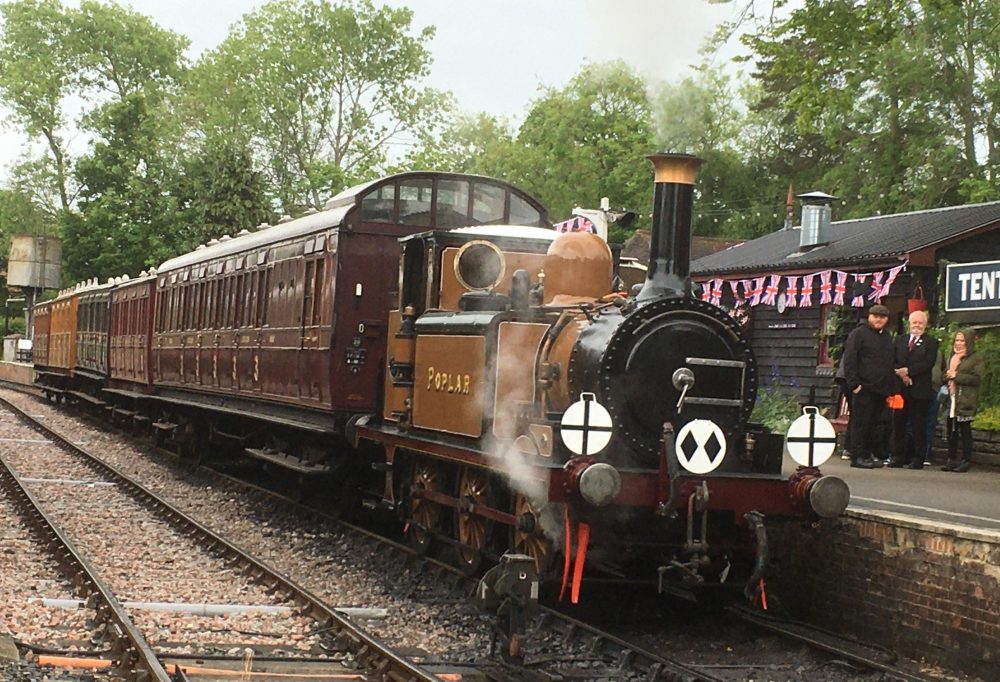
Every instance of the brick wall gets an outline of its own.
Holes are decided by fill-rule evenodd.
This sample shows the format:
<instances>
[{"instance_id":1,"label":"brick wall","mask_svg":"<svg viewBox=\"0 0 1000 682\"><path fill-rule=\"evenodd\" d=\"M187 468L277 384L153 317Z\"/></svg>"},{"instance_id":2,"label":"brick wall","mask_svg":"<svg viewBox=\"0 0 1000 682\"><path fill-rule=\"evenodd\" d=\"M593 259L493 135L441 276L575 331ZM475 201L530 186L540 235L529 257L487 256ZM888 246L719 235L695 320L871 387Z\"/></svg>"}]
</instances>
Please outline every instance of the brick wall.
<instances>
[{"instance_id":1,"label":"brick wall","mask_svg":"<svg viewBox=\"0 0 1000 682\"><path fill-rule=\"evenodd\" d=\"M772 552L772 568L768 590L793 617L839 632L854 633L860 640L887 647L905 656L982 676L986 679L1000 679L1000 533L980 532L962 527L928 523L895 514L853 511L841 519L807 526L799 522L772 522L769 527L769 542Z\"/></svg>"}]
</instances>

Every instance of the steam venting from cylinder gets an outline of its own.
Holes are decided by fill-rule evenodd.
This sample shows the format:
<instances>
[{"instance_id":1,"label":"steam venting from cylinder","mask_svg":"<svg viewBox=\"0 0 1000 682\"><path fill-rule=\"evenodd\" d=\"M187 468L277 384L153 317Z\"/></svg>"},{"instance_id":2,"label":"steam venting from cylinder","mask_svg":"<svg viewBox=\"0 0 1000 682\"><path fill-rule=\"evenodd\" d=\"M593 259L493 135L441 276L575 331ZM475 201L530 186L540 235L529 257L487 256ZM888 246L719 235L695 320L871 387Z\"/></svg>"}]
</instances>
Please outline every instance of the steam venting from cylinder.
<instances>
[{"instance_id":1,"label":"steam venting from cylinder","mask_svg":"<svg viewBox=\"0 0 1000 682\"><path fill-rule=\"evenodd\" d=\"M636 299L640 304L664 297L676 297L690 295L690 261L693 193L695 174L703 160L687 154L661 153L646 157L653 163L655 176L655 189L651 233L649 263L646 280Z\"/></svg>"}]
</instances>

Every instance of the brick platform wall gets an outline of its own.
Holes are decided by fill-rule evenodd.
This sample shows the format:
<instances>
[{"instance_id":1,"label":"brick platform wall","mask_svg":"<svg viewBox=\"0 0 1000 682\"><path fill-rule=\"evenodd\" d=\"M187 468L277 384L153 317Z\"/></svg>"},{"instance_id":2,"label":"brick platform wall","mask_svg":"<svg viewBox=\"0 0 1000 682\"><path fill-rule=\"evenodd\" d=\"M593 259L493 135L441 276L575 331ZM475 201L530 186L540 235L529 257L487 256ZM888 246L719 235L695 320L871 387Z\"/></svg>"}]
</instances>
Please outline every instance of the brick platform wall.
<instances>
[{"instance_id":1,"label":"brick platform wall","mask_svg":"<svg viewBox=\"0 0 1000 682\"><path fill-rule=\"evenodd\" d=\"M930 523L888 513L851 512L845 518L813 525L780 521L769 524L769 542L772 553L772 568L768 584L773 603L793 617L827 629L855 634L859 640L893 649L902 655L993 679L1000 679L1000 534Z\"/></svg>"}]
</instances>

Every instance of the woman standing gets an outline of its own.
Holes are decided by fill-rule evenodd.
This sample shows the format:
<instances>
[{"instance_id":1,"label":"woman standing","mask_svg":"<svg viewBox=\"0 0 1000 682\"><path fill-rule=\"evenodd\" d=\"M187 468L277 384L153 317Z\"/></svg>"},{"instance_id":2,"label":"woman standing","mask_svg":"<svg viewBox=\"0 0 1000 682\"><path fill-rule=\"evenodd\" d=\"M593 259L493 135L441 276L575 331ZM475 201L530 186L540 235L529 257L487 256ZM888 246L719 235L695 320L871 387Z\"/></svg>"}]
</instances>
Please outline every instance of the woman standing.
<instances>
[{"instance_id":1,"label":"woman standing","mask_svg":"<svg viewBox=\"0 0 1000 682\"><path fill-rule=\"evenodd\" d=\"M971 423L976 413L979 387L982 371L982 357L976 354L974 349L975 343L972 330L966 329L956 333L953 344L953 351L945 376L950 396L950 405L947 422L948 442L948 461L941 469L945 471L966 472L969 468L972 451ZM959 436L962 440L962 461L957 461L956 455Z\"/></svg>"}]
</instances>

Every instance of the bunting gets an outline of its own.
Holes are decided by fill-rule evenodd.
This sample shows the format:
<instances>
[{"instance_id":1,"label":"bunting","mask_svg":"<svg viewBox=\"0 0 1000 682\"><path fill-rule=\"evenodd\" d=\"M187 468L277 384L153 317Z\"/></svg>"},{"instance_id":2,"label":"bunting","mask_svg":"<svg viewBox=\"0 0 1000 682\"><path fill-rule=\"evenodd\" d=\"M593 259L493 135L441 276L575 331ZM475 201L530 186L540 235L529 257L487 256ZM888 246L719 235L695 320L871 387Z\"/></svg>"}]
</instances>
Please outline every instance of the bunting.
<instances>
[{"instance_id":1,"label":"bunting","mask_svg":"<svg viewBox=\"0 0 1000 682\"><path fill-rule=\"evenodd\" d=\"M878 303L883 296L882 291L882 281L886 273L882 272L873 273L873 280L871 290L868 295L868 300Z\"/></svg>"},{"instance_id":2,"label":"bunting","mask_svg":"<svg viewBox=\"0 0 1000 682\"><path fill-rule=\"evenodd\" d=\"M853 275L855 281L852 287L852 294L857 294L852 296L851 305L853 307L863 307L865 298L864 287L867 277L869 277L869 273L861 273Z\"/></svg>"},{"instance_id":3,"label":"bunting","mask_svg":"<svg viewBox=\"0 0 1000 682\"><path fill-rule=\"evenodd\" d=\"M905 271L907 263L881 271L862 273L852 273L836 270L828 270L798 275L769 274L750 279L732 279L714 278L701 282L699 296L704 301L721 307L723 299L731 295L735 305L754 307L761 304L776 305L779 292L783 291L786 307L809 307L814 305L813 296L818 291L820 304L849 305L862 308L867 302L878 302L887 295L901 272Z\"/></svg>"},{"instance_id":4,"label":"bunting","mask_svg":"<svg viewBox=\"0 0 1000 682\"><path fill-rule=\"evenodd\" d=\"M740 294L740 285L742 281L738 280L727 280L732 295L734 300L738 304L744 300Z\"/></svg>"},{"instance_id":5,"label":"bunting","mask_svg":"<svg viewBox=\"0 0 1000 682\"><path fill-rule=\"evenodd\" d=\"M833 303L836 305L844 305L844 300L846 292L847 274L846 272L839 271L835 271L836 278L836 282L834 290L835 291Z\"/></svg>"},{"instance_id":6,"label":"bunting","mask_svg":"<svg viewBox=\"0 0 1000 682\"><path fill-rule=\"evenodd\" d=\"M780 275L770 275L769 278L768 284L765 290L765 294L761 300L761 303L769 305L775 305L778 292L779 291Z\"/></svg>"},{"instance_id":7,"label":"bunting","mask_svg":"<svg viewBox=\"0 0 1000 682\"><path fill-rule=\"evenodd\" d=\"M713 280L710 304L717 306L721 305L721 300L723 293L723 288L724 280L720 279Z\"/></svg>"},{"instance_id":8,"label":"bunting","mask_svg":"<svg viewBox=\"0 0 1000 682\"><path fill-rule=\"evenodd\" d=\"M810 274L802 276L802 285L800 293L799 307L808 307L812 305L812 288L815 276L815 274Z\"/></svg>"},{"instance_id":9,"label":"bunting","mask_svg":"<svg viewBox=\"0 0 1000 682\"><path fill-rule=\"evenodd\" d=\"M832 271L825 271L820 273L821 284L820 289L821 295L820 304L828 304L832 302L832 288L833 286L831 282Z\"/></svg>"},{"instance_id":10,"label":"bunting","mask_svg":"<svg viewBox=\"0 0 1000 682\"><path fill-rule=\"evenodd\" d=\"M786 276L786 289L785 293L786 301L786 307L796 307L798 304L797 300L798 292L798 284L799 276Z\"/></svg>"},{"instance_id":11,"label":"bunting","mask_svg":"<svg viewBox=\"0 0 1000 682\"><path fill-rule=\"evenodd\" d=\"M889 270L888 275L885 282L882 286L880 298L888 295L891 286L901 271L905 270L906 264L904 263Z\"/></svg>"},{"instance_id":12,"label":"bunting","mask_svg":"<svg viewBox=\"0 0 1000 682\"><path fill-rule=\"evenodd\" d=\"M596 229L592 221L583 217L577 216L553 225L553 229L557 232L561 233L574 232L587 232L597 234Z\"/></svg>"}]
</instances>

